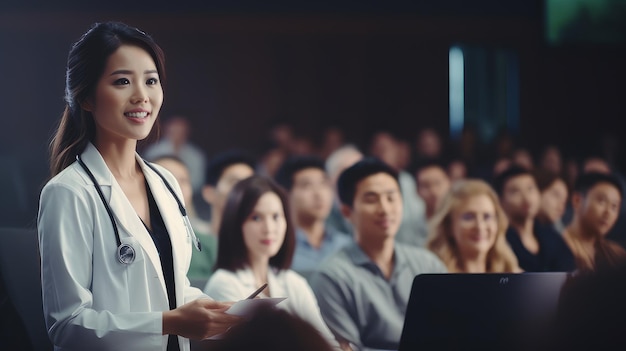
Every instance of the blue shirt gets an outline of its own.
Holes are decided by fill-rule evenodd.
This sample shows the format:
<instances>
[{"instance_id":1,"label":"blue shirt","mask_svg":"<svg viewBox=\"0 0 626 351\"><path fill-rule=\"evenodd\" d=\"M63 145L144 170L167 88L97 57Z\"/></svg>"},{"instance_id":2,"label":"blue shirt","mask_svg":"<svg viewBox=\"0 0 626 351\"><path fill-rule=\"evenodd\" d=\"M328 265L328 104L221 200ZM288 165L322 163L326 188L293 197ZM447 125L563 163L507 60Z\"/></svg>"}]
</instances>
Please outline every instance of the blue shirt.
<instances>
[{"instance_id":1,"label":"blue shirt","mask_svg":"<svg viewBox=\"0 0 626 351\"><path fill-rule=\"evenodd\" d=\"M394 244L394 268L388 280L376 264L368 257L356 243L352 243L327 259L311 277L309 281L318 301L322 315L327 325L339 340L350 342L361 350L370 350L377 349L394 350L398 348L413 280L416 275L424 273L446 273L446 267L433 253L424 249L399 243Z\"/></svg>"},{"instance_id":2,"label":"blue shirt","mask_svg":"<svg viewBox=\"0 0 626 351\"><path fill-rule=\"evenodd\" d=\"M292 269L305 277L318 268L319 264L327 257L353 241L350 236L339 232L331 228L327 228L321 244L319 248L315 248L308 242L306 234L301 229L296 228L296 242L295 251L291 268Z\"/></svg>"}]
</instances>

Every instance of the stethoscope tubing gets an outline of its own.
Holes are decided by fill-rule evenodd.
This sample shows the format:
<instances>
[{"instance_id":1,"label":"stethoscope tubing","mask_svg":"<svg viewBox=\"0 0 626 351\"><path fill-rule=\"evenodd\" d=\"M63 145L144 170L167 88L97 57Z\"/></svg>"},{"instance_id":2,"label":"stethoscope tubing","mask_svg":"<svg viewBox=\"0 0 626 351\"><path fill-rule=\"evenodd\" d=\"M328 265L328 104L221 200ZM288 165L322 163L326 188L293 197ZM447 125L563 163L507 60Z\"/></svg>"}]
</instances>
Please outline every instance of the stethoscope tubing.
<instances>
[{"instance_id":1,"label":"stethoscope tubing","mask_svg":"<svg viewBox=\"0 0 626 351\"><path fill-rule=\"evenodd\" d=\"M87 166L81 159L80 155L76 155L76 159L79 164L85 171L92 181L111 221L117 245L116 255L119 262L126 265L130 264L134 261L136 254L134 248L128 244L122 244L120 239L119 230L112 210L106 200L98 182L93 174ZM188 219L186 210L178 197L169 183L161 173L155 167L144 160L144 163L156 173L162 180L164 184L176 201L182 216L184 224L188 233L192 238L197 249L201 252L201 245L195 234Z\"/></svg>"}]
</instances>

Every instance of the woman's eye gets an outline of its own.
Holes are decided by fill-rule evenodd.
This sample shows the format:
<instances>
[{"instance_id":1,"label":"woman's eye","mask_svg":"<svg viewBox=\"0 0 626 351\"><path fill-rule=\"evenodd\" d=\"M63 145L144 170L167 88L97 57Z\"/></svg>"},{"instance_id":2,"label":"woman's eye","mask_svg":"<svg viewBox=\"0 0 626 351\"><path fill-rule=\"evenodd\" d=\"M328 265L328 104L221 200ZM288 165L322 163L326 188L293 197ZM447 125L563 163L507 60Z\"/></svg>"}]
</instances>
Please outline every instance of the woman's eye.
<instances>
[{"instance_id":1,"label":"woman's eye","mask_svg":"<svg viewBox=\"0 0 626 351\"><path fill-rule=\"evenodd\" d=\"M158 84L158 79L156 78L149 78L146 83L148 85L154 85Z\"/></svg>"},{"instance_id":2,"label":"woman's eye","mask_svg":"<svg viewBox=\"0 0 626 351\"><path fill-rule=\"evenodd\" d=\"M276 213L278 214L274 214L273 216L273 220L278 220L280 218L280 214Z\"/></svg>"},{"instance_id":3,"label":"woman's eye","mask_svg":"<svg viewBox=\"0 0 626 351\"><path fill-rule=\"evenodd\" d=\"M113 84L116 85L125 85L130 84L130 81L126 78L122 78L115 80Z\"/></svg>"},{"instance_id":4,"label":"woman's eye","mask_svg":"<svg viewBox=\"0 0 626 351\"><path fill-rule=\"evenodd\" d=\"M464 213L459 217L464 221L471 221L475 219L475 215L472 213Z\"/></svg>"},{"instance_id":5,"label":"woman's eye","mask_svg":"<svg viewBox=\"0 0 626 351\"><path fill-rule=\"evenodd\" d=\"M260 216L256 215L252 215L254 216L251 216L251 220L254 221L258 221L260 220Z\"/></svg>"}]
</instances>

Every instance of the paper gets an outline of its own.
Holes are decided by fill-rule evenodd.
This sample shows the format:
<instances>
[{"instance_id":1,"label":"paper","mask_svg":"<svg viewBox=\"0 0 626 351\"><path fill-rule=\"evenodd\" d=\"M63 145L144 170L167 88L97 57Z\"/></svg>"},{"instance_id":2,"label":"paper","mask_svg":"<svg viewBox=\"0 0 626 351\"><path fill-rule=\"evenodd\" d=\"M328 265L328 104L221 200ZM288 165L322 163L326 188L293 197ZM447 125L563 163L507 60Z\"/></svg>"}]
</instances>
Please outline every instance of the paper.
<instances>
[{"instance_id":1,"label":"paper","mask_svg":"<svg viewBox=\"0 0 626 351\"><path fill-rule=\"evenodd\" d=\"M246 299L235 302L226 312L228 314L240 316L244 317L251 316L257 308L269 306L274 306L286 299L286 297L282 297L280 298L262 298ZM208 340L216 340L220 339L224 337L225 333L220 334L208 338Z\"/></svg>"},{"instance_id":2,"label":"paper","mask_svg":"<svg viewBox=\"0 0 626 351\"><path fill-rule=\"evenodd\" d=\"M269 306L273 306L277 304L286 299L286 297L279 298L264 298L246 299L238 301L231 306L226 312L226 313L243 317L251 315L254 311L260 307Z\"/></svg>"}]
</instances>

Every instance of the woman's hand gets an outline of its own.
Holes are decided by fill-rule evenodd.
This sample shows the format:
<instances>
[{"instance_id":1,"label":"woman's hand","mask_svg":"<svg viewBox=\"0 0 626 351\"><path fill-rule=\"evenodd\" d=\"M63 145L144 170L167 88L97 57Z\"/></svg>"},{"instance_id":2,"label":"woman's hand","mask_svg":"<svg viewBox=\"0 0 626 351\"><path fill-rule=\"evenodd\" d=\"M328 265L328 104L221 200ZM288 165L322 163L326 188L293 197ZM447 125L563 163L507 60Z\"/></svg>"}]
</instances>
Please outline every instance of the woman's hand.
<instances>
[{"instance_id":1,"label":"woman's hand","mask_svg":"<svg viewBox=\"0 0 626 351\"><path fill-rule=\"evenodd\" d=\"M224 333L229 329L243 321L242 317L226 314L225 311L233 304L228 302L219 302L205 298L195 300L181 306L173 310L163 312L163 335L169 334L178 335L191 339L200 340Z\"/></svg>"}]
</instances>

